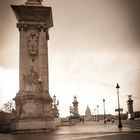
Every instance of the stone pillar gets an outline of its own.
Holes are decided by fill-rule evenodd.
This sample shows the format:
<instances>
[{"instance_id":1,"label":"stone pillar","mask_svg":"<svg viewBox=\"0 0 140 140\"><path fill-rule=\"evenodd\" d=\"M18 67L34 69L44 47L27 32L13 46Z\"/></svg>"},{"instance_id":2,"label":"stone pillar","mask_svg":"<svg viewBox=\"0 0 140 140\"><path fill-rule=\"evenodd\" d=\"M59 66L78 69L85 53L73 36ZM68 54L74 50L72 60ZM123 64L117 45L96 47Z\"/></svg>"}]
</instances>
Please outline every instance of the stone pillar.
<instances>
[{"instance_id":1,"label":"stone pillar","mask_svg":"<svg viewBox=\"0 0 140 140\"><path fill-rule=\"evenodd\" d=\"M78 97L74 96L73 107L73 109L78 113L76 114L80 114L78 112L78 103L77 98Z\"/></svg>"},{"instance_id":2,"label":"stone pillar","mask_svg":"<svg viewBox=\"0 0 140 140\"><path fill-rule=\"evenodd\" d=\"M48 58L48 39L49 41L48 29L53 26L52 15L51 7L46 7L41 5L41 0L27 0L25 5L13 5L11 6L15 14L18 21L17 26L19 30L20 34L20 42L19 51L20 51L19 55L20 59L19 66L19 91L14 99L16 106L16 118L15 116L16 126L15 131L25 130L40 129L54 129L53 119L54 120L52 113L53 108L52 107L52 99L49 93Z\"/></svg>"},{"instance_id":3,"label":"stone pillar","mask_svg":"<svg viewBox=\"0 0 140 140\"><path fill-rule=\"evenodd\" d=\"M131 99L132 95L128 95L127 107L128 109L128 118L129 120L133 120L134 118L133 105L133 100Z\"/></svg>"}]
</instances>

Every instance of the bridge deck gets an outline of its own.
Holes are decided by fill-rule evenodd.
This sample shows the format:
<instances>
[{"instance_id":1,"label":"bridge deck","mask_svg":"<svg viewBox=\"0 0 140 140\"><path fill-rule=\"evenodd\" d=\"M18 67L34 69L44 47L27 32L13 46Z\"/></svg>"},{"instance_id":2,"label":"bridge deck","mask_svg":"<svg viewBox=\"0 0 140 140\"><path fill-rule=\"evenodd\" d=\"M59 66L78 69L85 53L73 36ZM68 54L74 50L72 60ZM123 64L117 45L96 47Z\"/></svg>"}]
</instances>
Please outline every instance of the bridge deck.
<instances>
[{"instance_id":1,"label":"bridge deck","mask_svg":"<svg viewBox=\"0 0 140 140\"><path fill-rule=\"evenodd\" d=\"M125 140L123 139L132 140L139 140L140 136L140 120L136 120L138 121L126 121L121 123L123 123L123 127L122 129L118 129L117 124L117 122L113 123L113 124L111 123L103 124L103 122L86 122L77 124L73 126L67 126L59 127L56 131L49 133L37 133L11 134L0 134L0 140L39 140L37 139L42 140L113 140Z\"/></svg>"}]
</instances>

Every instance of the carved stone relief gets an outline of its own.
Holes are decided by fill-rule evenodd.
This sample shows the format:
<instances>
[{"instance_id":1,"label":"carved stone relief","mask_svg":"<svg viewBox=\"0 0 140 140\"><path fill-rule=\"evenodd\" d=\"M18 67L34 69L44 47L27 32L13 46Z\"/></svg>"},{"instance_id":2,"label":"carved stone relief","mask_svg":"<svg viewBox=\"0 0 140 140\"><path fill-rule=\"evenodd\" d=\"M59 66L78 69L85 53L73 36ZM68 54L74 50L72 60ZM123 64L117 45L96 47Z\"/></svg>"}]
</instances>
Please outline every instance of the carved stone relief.
<instances>
[{"instance_id":1,"label":"carved stone relief","mask_svg":"<svg viewBox=\"0 0 140 140\"><path fill-rule=\"evenodd\" d=\"M38 91L36 90L42 91L43 87L42 81L43 80L39 79L39 77L38 73L34 70L33 66L30 66L30 67L29 71L27 75L23 74L23 78L24 88L26 91Z\"/></svg>"},{"instance_id":2,"label":"carved stone relief","mask_svg":"<svg viewBox=\"0 0 140 140\"><path fill-rule=\"evenodd\" d=\"M29 30L28 41L28 50L29 56L33 59L38 56L38 35L37 31L31 30L30 32Z\"/></svg>"},{"instance_id":3,"label":"carved stone relief","mask_svg":"<svg viewBox=\"0 0 140 140\"><path fill-rule=\"evenodd\" d=\"M30 116L31 117L35 115L36 112L37 114L36 109L36 107L34 103L34 100L29 100L29 98L27 102L26 100L26 102L23 106L23 116L21 117L26 117Z\"/></svg>"}]
</instances>

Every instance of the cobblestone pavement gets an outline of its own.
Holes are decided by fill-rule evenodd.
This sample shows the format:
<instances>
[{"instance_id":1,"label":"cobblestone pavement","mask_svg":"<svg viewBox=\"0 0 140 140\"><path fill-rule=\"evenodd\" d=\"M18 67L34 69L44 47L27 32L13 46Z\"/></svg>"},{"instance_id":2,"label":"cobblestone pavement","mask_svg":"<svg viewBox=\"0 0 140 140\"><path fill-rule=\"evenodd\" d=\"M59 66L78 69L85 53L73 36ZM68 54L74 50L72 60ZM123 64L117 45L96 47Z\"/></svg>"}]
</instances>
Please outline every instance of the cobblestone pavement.
<instances>
[{"instance_id":1,"label":"cobblestone pavement","mask_svg":"<svg viewBox=\"0 0 140 140\"><path fill-rule=\"evenodd\" d=\"M123 121L123 127L122 129L118 129L117 124L117 122L113 123L113 124L111 123L103 124L103 122L88 122L80 123L74 126L64 127L59 127L56 131L49 133L35 133L17 134L0 134L0 140L113 140L139 140L140 138L140 120L135 120L137 121Z\"/></svg>"}]
</instances>

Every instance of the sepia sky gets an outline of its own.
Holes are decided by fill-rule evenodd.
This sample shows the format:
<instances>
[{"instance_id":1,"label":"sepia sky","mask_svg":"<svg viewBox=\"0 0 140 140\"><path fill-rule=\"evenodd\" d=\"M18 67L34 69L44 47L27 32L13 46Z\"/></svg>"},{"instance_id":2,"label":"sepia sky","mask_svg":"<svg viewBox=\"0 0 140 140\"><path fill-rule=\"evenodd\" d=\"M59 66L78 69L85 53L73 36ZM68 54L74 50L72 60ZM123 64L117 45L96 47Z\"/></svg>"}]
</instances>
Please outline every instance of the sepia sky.
<instances>
[{"instance_id":1,"label":"sepia sky","mask_svg":"<svg viewBox=\"0 0 140 140\"><path fill-rule=\"evenodd\" d=\"M69 108L72 104L73 96L76 95L79 102L79 114L85 114L85 110L88 104L91 112L95 113L94 110L99 104L99 113L103 113L103 97L106 101L106 113L110 113L115 114L115 108L117 108L117 102L116 83L119 83L120 87L120 102L121 106L124 110L124 114L127 110L127 103L126 105L127 95L132 94L132 98L134 101L134 111L140 111L140 0L44 0L43 5L52 7L54 27L49 30L50 37L49 44L49 77L50 95L52 96L55 94L60 103L59 108L60 112L60 116L69 116ZM23 4L25 0L0 0L0 105L15 97L18 90L18 70L19 58L18 54L19 48L19 32L16 26L16 19L10 7L11 4Z\"/></svg>"}]
</instances>

